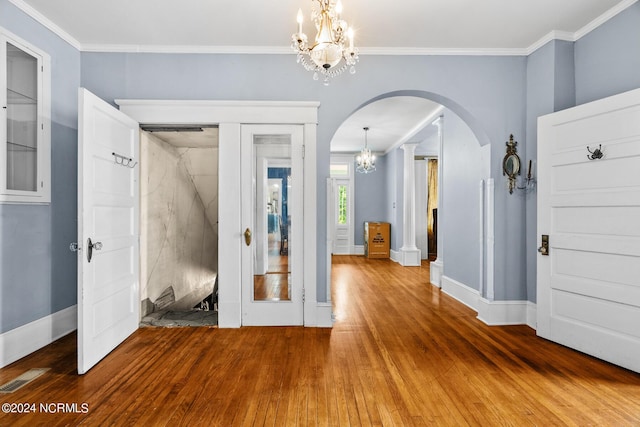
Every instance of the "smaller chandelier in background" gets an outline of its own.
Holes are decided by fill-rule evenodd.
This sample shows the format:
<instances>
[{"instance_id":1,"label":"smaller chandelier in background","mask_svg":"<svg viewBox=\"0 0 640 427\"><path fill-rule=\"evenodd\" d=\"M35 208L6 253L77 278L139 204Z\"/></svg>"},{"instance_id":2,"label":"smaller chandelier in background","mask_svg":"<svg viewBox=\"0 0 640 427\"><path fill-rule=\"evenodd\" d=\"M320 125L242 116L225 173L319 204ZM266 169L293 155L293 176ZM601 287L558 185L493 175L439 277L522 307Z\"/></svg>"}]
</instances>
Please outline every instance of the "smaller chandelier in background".
<instances>
[{"instance_id":1,"label":"smaller chandelier in background","mask_svg":"<svg viewBox=\"0 0 640 427\"><path fill-rule=\"evenodd\" d=\"M331 0L311 0L317 1L320 7L319 11L314 8L311 16L317 30L314 44L309 46L306 34L302 31L303 16L300 8L297 15L298 30L292 37L292 47L297 53L297 61L302 64L307 71L314 71L313 78L318 81L320 75L324 75L324 84L328 86L330 78L340 75L348 68L353 75L355 71L355 65L358 60L358 50L354 46L354 34L353 29L348 27L347 22L341 18L342 10L342 5L340 0L335 3Z\"/></svg>"},{"instance_id":2,"label":"smaller chandelier in background","mask_svg":"<svg viewBox=\"0 0 640 427\"><path fill-rule=\"evenodd\" d=\"M362 173L368 173L372 172L376 170L375 162L376 158L375 156L368 147L367 133L370 127L364 127L363 129L365 132L365 144L359 155L356 158L356 171Z\"/></svg>"}]
</instances>

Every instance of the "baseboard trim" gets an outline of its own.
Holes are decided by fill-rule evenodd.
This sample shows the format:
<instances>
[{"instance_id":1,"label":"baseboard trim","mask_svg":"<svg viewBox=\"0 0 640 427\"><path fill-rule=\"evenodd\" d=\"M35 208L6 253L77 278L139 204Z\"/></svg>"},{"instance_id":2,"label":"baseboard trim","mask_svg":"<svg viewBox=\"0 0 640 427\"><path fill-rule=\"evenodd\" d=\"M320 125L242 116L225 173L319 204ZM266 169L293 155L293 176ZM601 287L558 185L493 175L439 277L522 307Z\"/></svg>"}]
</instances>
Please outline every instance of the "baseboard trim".
<instances>
[{"instance_id":1,"label":"baseboard trim","mask_svg":"<svg viewBox=\"0 0 640 427\"><path fill-rule=\"evenodd\" d=\"M527 325L532 328L532 329L537 330L537 304L532 302L527 301Z\"/></svg>"},{"instance_id":2,"label":"baseboard trim","mask_svg":"<svg viewBox=\"0 0 640 427\"><path fill-rule=\"evenodd\" d=\"M395 251L391 249L390 252L390 259L395 262L398 263L400 263L401 258L401 254L399 251Z\"/></svg>"},{"instance_id":3,"label":"baseboard trim","mask_svg":"<svg viewBox=\"0 0 640 427\"><path fill-rule=\"evenodd\" d=\"M317 321L315 326L321 328L333 328L333 317L332 306L331 302L317 302Z\"/></svg>"},{"instance_id":4,"label":"baseboard trim","mask_svg":"<svg viewBox=\"0 0 640 427\"><path fill-rule=\"evenodd\" d=\"M77 305L72 306L19 327L6 332L0 335L0 368L4 367L32 353L77 329Z\"/></svg>"},{"instance_id":5,"label":"baseboard trim","mask_svg":"<svg viewBox=\"0 0 640 427\"><path fill-rule=\"evenodd\" d=\"M479 292L466 285L446 276L442 276L442 291L478 313L477 318L484 323L491 326L520 325L526 325L535 330L537 322L537 308L536 304L528 301L491 301L480 296Z\"/></svg>"},{"instance_id":6,"label":"baseboard trim","mask_svg":"<svg viewBox=\"0 0 640 427\"><path fill-rule=\"evenodd\" d=\"M451 278L443 275L441 278L441 288L443 292L457 300L472 309L476 311L478 310L478 302L480 295L478 291L471 288L466 285Z\"/></svg>"},{"instance_id":7,"label":"baseboard trim","mask_svg":"<svg viewBox=\"0 0 640 427\"><path fill-rule=\"evenodd\" d=\"M442 262L437 259L430 263L430 283L434 286L441 288L442 286L442 275L443 267Z\"/></svg>"},{"instance_id":8,"label":"baseboard trim","mask_svg":"<svg viewBox=\"0 0 640 427\"><path fill-rule=\"evenodd\" d=\"M364 249L364 245L355 245L353 248L353 252L352 250L353 255L359 255L363 256L365 252Z\"/></svg>"}]
</instances>

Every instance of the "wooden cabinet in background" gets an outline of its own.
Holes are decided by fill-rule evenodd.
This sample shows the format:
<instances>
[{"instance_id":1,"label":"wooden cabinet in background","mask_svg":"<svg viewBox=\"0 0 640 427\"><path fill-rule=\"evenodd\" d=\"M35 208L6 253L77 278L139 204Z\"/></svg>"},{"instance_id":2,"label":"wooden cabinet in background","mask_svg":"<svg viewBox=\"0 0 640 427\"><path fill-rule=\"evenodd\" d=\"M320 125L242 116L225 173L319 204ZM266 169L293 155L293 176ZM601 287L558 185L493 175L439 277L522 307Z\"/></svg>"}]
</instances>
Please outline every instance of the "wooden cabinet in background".
<instances>
[{"instance_id":1,"label":"wooden cabinet in background","mask_svg":"<svg viewBox=\"0 0 640 427\"><path fill-rule=\"evenodd\" d=\"M370 258L390 258L390 224L385 222L364 222L364 237L365 257Z\"/></svg>"}]
</instances>

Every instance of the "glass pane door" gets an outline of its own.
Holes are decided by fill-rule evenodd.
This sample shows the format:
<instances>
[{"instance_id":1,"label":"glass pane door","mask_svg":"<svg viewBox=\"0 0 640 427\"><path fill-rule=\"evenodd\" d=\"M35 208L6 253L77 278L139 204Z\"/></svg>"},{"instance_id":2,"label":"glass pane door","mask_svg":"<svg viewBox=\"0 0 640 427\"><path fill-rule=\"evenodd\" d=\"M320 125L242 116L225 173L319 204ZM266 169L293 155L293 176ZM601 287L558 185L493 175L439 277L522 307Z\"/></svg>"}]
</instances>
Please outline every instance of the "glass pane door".
<instances>
[{"instance_id":1,"label":"glass pane door","mask_svg":"<svg viewBox=\"0 0 640 427\"><path fill-rule=\"evenodd\" d=\"M294 325L303 323L302 284L302 232L303 228L302 207L302 126L262 125L244 125L242 129L241 144L242 172L242 214L244 237L242 259L243 325Z\"/></svg>"}]
</instances>

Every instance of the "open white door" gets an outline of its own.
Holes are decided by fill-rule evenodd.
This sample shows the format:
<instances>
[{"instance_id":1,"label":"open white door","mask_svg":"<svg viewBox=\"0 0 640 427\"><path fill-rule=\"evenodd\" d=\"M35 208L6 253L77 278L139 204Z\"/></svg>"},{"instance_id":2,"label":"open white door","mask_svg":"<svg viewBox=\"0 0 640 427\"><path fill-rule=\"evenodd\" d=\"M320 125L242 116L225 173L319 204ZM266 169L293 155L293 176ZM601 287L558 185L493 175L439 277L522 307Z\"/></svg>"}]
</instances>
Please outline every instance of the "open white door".
<instances>
[{"instance_id":1,"label":"open white door","mask_svg":"<svg viewBox=\"0 0 640 427\"><path fill-rule=\"evenodd\" d=\"M538 335L640 373L640 172L640 89L632 91L541 117L538 123L538 234L548 236L548 248L538 255L537 290Z\"/></svg>"},{"instance_id":2,"label":"open white door","mask_svg":"<svg viewBox=\"0 0 640 427\"><path fill-rule=\"evenodd\" d=\"M138 328L139 320L139 169L137 165L139 149L139 124L87 90L81 88L79 93L78 198L78 320L78 374L84 374Z\"/></svg>"},{"instance_id":3,"label":"open white door","mask_svg":"<svg viewBox=\"0 0 640 427\"><path fill-rule=\"evenodd\" d=\"M266 326L303 325L303 173L303 126L289 125L243 125L241 129L241 202L242 232L237 235L242 239L242 325ZM282 194L282 200L276 201L274 196L267 197L268 183L277 178L281 187L275 194ZM268 261L262 262L263 247L268 247Z\"/></svg>"}]
</instances>

